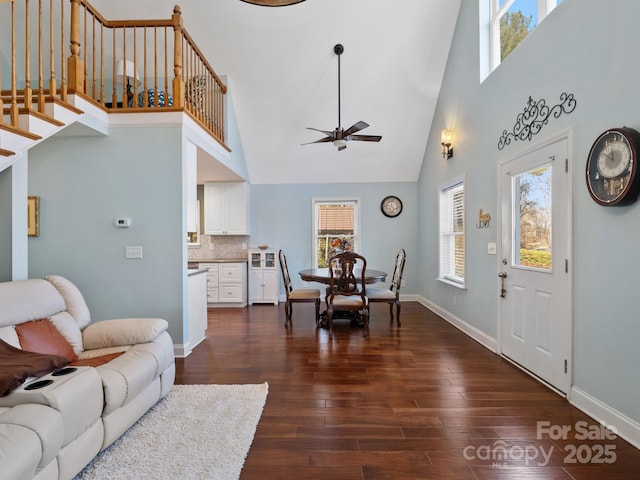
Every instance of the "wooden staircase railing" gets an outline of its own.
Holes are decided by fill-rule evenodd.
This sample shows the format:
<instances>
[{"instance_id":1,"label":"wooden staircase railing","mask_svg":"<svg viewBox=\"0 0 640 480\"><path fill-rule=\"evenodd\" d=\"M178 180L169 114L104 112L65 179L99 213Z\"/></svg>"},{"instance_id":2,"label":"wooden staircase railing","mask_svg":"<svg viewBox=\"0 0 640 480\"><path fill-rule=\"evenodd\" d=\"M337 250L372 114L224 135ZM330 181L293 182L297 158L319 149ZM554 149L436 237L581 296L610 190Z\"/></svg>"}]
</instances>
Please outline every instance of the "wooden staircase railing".
<instances>
[{"instance_id":1,"label":"wooden staircase railing","mask_svg":"<svg viewBox=\"0 0 640 480\"><path fill-rule=\"evenodd\" d=\"M0 0L0 59L9 58L10 72L3 72L0 60L0 112L6 111L0 118L0 124L16 127L20 108L44 112L44 104L52 99L66 101L69 94L79 95L111 111L129 113L185 110L224 146L224 98L226 88L183 25L180 7L176 5L170 18L157 20L106 20L87 0ZM65 57L67 47L70 55Z\"/></svg>"}]
</instances>

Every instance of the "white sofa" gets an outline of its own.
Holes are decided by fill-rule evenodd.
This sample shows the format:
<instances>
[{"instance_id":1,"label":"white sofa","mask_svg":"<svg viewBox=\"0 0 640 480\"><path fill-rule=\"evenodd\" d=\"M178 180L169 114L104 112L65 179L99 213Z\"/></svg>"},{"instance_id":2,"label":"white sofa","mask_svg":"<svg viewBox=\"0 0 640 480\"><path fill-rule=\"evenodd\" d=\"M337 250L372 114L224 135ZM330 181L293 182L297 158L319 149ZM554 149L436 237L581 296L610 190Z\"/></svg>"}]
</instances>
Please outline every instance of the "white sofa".
<instances>
[{"instance_id":1,"label":"white sofa","mask_svg":"<svg viewBox=\"0 0 640 480\"><path fill-rule=\"evenodd\" d=\"M89 310L80 292L74 284L61 276L49 276L44 278L0 283L0 341L5 357L4 366L12 365L6 359L15 353L18 364L31 355L22 344L27 342L23 333L34 324L54 326L57 331L47 338L59 337L58 331L71 347L75 360L63 368L57 365L53 372L37 377L30 376L19 386L0 396L0 477L4 480L35 478L39 480L71 479L101 451L109 446L159 400L168 394L174 382L175 368L172 339L167 332L167 321L155 318L132 318L101 321L91 324ZM68 358L57 355L39 355L45 359L68 363Z\"/></svg>"}]
</instances>

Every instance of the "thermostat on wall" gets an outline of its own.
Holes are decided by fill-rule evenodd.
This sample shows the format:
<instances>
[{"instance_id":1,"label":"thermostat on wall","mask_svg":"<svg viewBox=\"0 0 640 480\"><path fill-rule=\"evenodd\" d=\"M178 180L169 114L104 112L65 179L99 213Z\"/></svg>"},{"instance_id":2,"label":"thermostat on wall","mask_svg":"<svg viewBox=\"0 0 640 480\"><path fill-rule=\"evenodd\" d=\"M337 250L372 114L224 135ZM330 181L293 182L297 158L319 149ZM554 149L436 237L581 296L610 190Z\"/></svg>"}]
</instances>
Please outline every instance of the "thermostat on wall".
<instances>
[{"instance_id":1,"label":"thermostat on wall","mask_svg":"<svg viewBox=\"0 0 640 480\"><path fill-rule=\"evenodd\" d=\"M122 218L124 219L116 219L115 221L115 225L116 227L125 228L130 226L131 222L131 220L127 218Z\"/></svg>"}]
</instances>

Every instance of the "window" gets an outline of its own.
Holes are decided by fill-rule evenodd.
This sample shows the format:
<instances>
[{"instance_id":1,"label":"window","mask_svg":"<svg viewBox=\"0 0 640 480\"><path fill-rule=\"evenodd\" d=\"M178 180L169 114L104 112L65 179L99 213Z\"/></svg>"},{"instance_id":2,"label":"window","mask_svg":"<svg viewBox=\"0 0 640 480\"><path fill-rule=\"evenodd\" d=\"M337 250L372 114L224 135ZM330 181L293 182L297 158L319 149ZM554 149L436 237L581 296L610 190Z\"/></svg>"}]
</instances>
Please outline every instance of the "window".
<instances>
[{"instance_id":1,"label":"window","mask_svg":"<svg viewBox=\"0 0 640 480\"><path fill-rule=\"evenodd\" d=\"M440 195L440 239L439 251L440 265L439 280L464 288L465 272L465 240L464 217L464 184L463 180L458 180L442 189Z\"/></svg>"},{"instance_id":2,"label":"window","mask_svg":"<svg viewBox=\"0 0 640 480\"><path fill-rule=\"evenodd\" d=\"M514 176L512 189L515 196L513 203L514 207L513 213L515 233L513 237L514 244L512 248L513 256L512 264L523 267L537 268L550 271L552 264L552 190L551 186L552 170L552 164L547 164Z\"/></svg>"},{"instance_id":3,"label":"window","mask_svg":"<svg viewBox=\"0 0 640 480\"><path fill-rule=\"evenodd\" d=\"M491 70L496 68L546 16L550 12L563 0L484 0L490 2L490 26Z\"/></svg>"},{"instance_id":4,"label":"window","mask_svg":"<svg viewBox=\"0 0 640 480\"><path fill-rule=\"evenodd\" d=\"M359 203L358 199L338 200L317 200L313 199L314 223L313 248L313 261L315 267L327 267L329 258L338 253L346 251L359 251Z\"/></svg>"}]
</instances>

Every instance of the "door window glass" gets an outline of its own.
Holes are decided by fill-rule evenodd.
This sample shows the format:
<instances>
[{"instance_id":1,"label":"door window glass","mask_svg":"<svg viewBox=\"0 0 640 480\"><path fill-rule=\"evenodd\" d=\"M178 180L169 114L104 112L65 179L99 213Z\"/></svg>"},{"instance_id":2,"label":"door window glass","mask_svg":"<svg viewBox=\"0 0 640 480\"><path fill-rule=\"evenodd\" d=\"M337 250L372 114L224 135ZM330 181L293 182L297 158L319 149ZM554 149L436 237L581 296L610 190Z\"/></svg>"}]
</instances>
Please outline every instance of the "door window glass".
<instances>
[{"instance_id":1,"label":"door window glass","mask_svg":"<svg viewBox=\"0 0 640 480\"><path fill-rule=\"evenodd\" d=\"M548 164L514 176L514 210L513 255L513 264L519 266L550 270L552 266L552 200L551 181L552 165Z\"/></svg>"}]
</instances>

